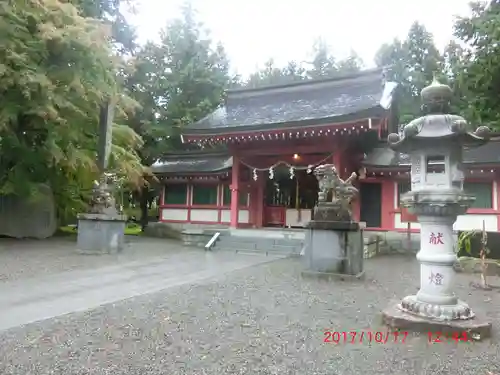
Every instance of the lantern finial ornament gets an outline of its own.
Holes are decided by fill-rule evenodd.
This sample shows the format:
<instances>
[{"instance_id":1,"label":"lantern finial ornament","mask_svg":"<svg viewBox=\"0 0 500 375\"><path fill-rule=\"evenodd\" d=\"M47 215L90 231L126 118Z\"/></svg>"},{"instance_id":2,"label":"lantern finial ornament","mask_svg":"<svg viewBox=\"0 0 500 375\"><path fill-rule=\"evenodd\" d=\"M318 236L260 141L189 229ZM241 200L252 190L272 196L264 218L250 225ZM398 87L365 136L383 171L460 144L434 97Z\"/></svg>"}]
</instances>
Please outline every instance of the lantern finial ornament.
<instances>
[{"instance_id":1,"label":"lantern finial ornament","mask_svg":"<svg viewBox=\"0 0 500 375\"><path fill-rule=\"evenodd\" d=\"M422 103L422 110L425 114L438 113L449 113L450 109L450 105L453 94L451 88L447 85L440 83L437 78L435 73L432 83L428 86L422 89L421 93Z\"/></svg>"}]
</instances>

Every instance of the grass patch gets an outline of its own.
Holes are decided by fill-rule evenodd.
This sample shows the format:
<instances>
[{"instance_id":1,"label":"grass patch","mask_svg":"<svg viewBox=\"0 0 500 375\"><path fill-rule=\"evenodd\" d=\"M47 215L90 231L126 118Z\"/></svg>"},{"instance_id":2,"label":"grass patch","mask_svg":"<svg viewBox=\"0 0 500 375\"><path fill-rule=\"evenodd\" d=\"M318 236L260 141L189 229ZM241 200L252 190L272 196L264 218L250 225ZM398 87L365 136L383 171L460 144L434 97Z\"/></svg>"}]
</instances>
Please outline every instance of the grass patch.
<instances>
[{"instance_id":1,"label":"grass patch","mask_svg":"<svg viewBox=\"0 0 500 375\"><path fill-rule=\"evenodd\" d=\"M133 207L127 207L129 208L124 208L124 213L128 218L132 218L133 216L138 221L141 216L141 211L139 207L131 208ZM149 209L148 212L148 217L151 218L157 217L159 213L159 209L157 208L153 208L155 209Z\"/></svg>"},{"instance_id":2,"label":"grass patch","mask_svg":"<svg viewBox=\"0 0 500 375\"><path fill-rule=\"evenodd\" d=\"M125 228L125 235L141 235L141 226L135 223L127 223L127 224ZM77 234L78 230L76 226L77 225L66 225L68 226L63 226L59 228L59 232L65 234Z\"/></svg>"}]
</instances>

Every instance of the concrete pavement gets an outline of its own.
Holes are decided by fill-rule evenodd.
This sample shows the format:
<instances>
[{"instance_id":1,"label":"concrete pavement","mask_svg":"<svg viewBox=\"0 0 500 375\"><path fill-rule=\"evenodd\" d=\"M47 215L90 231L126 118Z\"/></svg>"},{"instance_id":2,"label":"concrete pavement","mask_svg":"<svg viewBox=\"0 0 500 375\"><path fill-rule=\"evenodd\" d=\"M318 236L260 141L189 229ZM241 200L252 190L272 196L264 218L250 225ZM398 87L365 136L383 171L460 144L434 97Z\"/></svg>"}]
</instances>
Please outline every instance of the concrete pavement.
<instances>
[{"instance_id":1,"label":"concrete pavement","mask_svg":"<svg viewBox=\"0 0 500 375\"><path fill-rule=\"evenodd\" d=\"M108 266L89 270L69 271L47 276L41 276L13 281L0 284L0 330L54 317L73 312L91 309L101 305L185 284L198 283L219 277L229 272L278 259L283 257L279 256L249 255L226 252L216 253L190 250L185 250L164 256L151 258L113 266Z\"/></svg>"}]
</instances>

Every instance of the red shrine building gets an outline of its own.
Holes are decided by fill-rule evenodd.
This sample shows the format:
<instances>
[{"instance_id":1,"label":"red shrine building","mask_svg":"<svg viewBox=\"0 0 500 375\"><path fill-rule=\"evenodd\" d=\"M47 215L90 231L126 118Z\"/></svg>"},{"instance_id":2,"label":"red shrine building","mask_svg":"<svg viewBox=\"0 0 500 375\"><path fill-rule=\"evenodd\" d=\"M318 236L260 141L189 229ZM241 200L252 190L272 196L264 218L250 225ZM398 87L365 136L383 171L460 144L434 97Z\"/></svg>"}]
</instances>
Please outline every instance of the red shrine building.
<instances>
[{"instance_id":1,"label":"red shrine building","mask_svg":"<svg viewBox=\"0 0 500 375\"><path fill-rule=\"evenodd\" d=\"M188 153L169 154L153 165L153 170L163 184L159 210L159 221L178 227L189 225L216 225L237 228L288 227L302 227L308 222L317 199L318 183L311 171L320 164L333 163L343 179L354 172L359 176L354 185L359 189L359 195L352 203L353 217L365 224L366 229L379 231L419 229L418 223L407 223L412 220L399 207L399 195L409 190L409 160L407 155L397 153L388 148L386 138L389 133L398 132L398 84L384 80L383 70L376 69L338 78L308 81L276 86L228 91L224 105L199 121L186 127L183 136L183 143L194 143L202 146L202 150ZM500 176L500 143L493 141L482 147L465 151L466 181L464 188L478 198L467 214L459 217L455 225L457 230L481 229L484 224L488 231L497 231L500 227L500 213L498 199Z\"/></svg>"}]
</instances>

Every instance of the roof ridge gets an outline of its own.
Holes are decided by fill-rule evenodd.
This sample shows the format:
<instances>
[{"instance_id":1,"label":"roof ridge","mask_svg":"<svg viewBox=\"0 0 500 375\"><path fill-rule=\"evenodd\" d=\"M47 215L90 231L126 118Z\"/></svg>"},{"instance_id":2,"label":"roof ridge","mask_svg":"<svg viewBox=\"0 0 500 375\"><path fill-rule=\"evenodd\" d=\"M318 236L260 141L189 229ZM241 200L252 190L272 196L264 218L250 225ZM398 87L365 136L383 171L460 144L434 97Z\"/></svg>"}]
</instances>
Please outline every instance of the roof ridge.
<instances>
[{"instance_id":1,"label":"roof ridge","mask_svg":"<svg viewBox=\"0 0 500 375\"><path fill-rule=\"evenodd\" d=\"M228 151L214 150L206 149L208 150L187 150L172 152L163 153L159 159L162 160L165 158L169 158L178 156L183 157L191 158L196 158L201 156L214 157L218 156L225 157L229 157L231 156Z\"/></svg>"},{"instance_id":2,"label":"roof ridge","mask_svg":"<svg viewBox=\"0 0 500 375\"><path fill-rule=\"evenodd\" d=\"M293 82L276 84L270 84L257 87L247 88L242 88L230 89L226 91L228 96L233 93L237 94L242 93L246 93L264 91L274 89L288 88L292 87L312 85L323 83L333 82L347 80L373 75L379 72L381 80L383 78L382 74L387 67L378 67L376 68L366 69L358 72L352 73L347 73L341 74L337 76L328 78L323 78L307 79Z\"/></svg>"}]
</instances>

